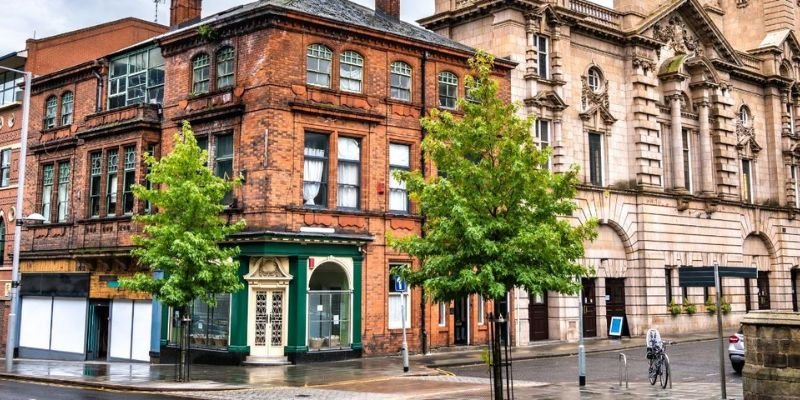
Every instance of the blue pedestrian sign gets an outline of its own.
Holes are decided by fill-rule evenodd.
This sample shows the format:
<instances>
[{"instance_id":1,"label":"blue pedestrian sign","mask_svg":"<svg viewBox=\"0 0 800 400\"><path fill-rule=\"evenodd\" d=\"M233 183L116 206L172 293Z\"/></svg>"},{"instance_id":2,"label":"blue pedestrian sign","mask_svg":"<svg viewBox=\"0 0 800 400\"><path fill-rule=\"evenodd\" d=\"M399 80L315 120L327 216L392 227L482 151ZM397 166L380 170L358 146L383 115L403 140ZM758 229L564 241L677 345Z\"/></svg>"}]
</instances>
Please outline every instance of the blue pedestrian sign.
<instances>
[{"instance_id":1,"label":"blue pedestrian sign","mask_svg":"<svg viewBox=\"0 0 800 400\"><path fill-rule=\"evenodd\" d=\"M394 279L394 290L397 292L404 292L407 290L407 286L406 281L399 276L395 276Z\"/></svg>"}]
</instances>

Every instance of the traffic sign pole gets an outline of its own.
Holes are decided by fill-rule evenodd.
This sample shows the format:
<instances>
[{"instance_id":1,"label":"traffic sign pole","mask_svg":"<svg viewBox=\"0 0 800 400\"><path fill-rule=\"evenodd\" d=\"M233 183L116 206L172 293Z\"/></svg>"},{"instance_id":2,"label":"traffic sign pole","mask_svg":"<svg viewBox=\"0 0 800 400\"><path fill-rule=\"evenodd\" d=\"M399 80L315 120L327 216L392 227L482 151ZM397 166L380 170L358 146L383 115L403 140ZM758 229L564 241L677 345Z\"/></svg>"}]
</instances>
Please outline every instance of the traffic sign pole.
<instances>
[{"instance_id":1,"label":"traffic sign pole","mask_svg":"<svg viewBox=\"0 0 800 400\"><path fill-rule=\"evenodd\" d=\"M407 340L406 331L406 298L407 294L404 290L401 294L402 331L403 335L402 349L403 365L403 372L409 372L409 361Z\"/></svg>"},{"instance_id":2,"label":"traffic sign pole","mask_svg":"<svg viewBox=\"0 0 800 400\"><path fill-rule=\"evenodd\" d=\"M719 359L721 382L721 391L722 399L727 399L726 390L726 384L725 367L724 354L725 354L722 330L721 305L721 288L718 262L714 261L714 271L716 294L716 309L718 329L719 353Z\"/></svg>"}]
</instances>

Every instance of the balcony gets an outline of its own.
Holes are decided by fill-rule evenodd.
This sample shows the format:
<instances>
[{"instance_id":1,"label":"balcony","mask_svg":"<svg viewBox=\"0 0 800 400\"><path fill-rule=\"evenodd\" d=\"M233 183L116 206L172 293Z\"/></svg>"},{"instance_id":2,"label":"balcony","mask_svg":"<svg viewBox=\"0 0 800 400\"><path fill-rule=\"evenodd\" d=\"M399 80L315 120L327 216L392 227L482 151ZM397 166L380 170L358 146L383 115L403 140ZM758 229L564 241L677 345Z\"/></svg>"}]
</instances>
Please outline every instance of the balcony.
<instances>
[{"instance_id":1,"label":"balcony","mask_svg":"<svg viewBox=\"0 0 800 400\"><path fill-rule=\"evenodd\" d=\"M551 2L577 13L584 15L586 20L604 26L615 28L620 28L620 15L614 10L583 0L551 0Z\"/></svg>"},{"instance_id":2,"label":"balcony","mask_svg":"<svg viewBox=\"0 0 800 400\"><path fill-rule=\"evenodd\" d=\"M79 130L76 135L80 139L88 140L110 136L121 133L142 129L160 131L161 125L161 107L157 104L138 104L97 113L86 116L83 126Z\"/></svg>"}]
</instances>

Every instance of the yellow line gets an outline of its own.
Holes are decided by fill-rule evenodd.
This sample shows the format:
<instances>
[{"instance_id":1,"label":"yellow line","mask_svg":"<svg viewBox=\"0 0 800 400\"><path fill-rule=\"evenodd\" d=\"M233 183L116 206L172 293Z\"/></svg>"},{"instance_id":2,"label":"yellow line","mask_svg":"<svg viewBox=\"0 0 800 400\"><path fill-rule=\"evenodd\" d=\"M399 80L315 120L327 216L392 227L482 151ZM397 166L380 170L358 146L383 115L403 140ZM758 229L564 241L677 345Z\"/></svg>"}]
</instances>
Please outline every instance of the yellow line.
<instances>
[{"instance_id":1,"label":"yellow line","mask_svg":"<svg viewBox=\"0 0 800 400\"><path fill-rule=\"evenodd\" d=\"M435 370L441 374L447 376L456 376L455 374L449 371L444 370L442 369L436 368Z\"/></svg>"},{"instance_id":2,"label":"yellow line","mask_svg":"<svg viewBox=\"0 0 800 400\"><path fill-rule=\"evenodd\" d=\"M352 384L365 383L369 383L390 380L399 378L397 377L382 377L380 378L366 379L360 380L356 380L342 381L334 383L315 385L307 385L306 387L314 388L319 387L323 387L338 386Z\"/></svg>"}]
</instances>

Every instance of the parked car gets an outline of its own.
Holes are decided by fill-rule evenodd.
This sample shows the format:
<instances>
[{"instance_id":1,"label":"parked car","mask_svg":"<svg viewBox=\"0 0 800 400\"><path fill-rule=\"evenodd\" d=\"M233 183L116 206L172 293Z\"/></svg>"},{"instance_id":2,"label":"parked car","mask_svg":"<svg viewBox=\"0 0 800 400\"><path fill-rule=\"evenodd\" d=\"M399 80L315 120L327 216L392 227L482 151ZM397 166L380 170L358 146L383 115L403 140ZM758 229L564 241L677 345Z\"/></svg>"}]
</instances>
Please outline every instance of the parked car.
<instances>
[{"instance_id":1,"label":"parked car","mask_svg":"<svg viewBox=\"0 0 800 400\"><path fill-rule=\"evenodd\" d=\"M728 352L732 367L736 373L741 373L745 363L745 341L741 324L737 332L729 337L729 345Z\"/></svg>"}]
</instances>

